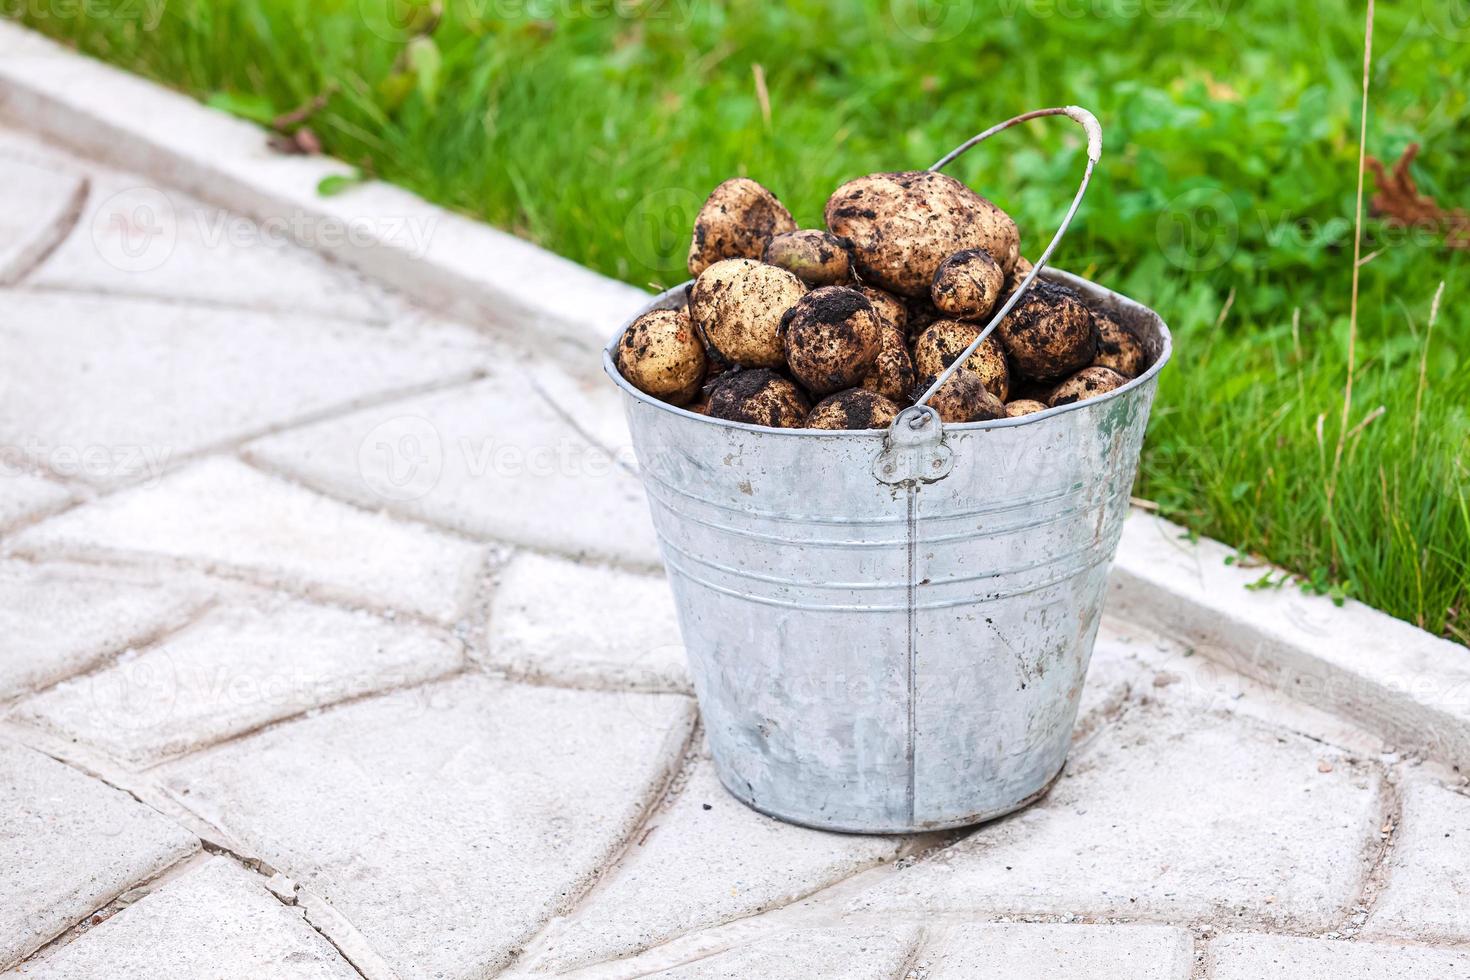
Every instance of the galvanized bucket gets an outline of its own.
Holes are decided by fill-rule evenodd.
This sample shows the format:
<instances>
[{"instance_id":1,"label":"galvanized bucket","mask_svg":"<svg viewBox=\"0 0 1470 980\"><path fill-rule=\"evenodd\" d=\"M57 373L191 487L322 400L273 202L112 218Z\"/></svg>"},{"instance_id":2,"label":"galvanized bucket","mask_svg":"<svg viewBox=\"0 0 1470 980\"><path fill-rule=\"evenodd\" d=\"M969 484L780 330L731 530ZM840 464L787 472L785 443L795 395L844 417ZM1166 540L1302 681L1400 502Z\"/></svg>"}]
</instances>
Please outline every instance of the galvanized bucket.
<instances>
[{"instance_id":1,"label":"galvanized bucket","mask_svg":"<svg viewBox=\"0 0 1470 980\"><path fill-rule=\"evenodd\" d=\"M1139 378L1103 396L1015 419L959 425L922 424L910 409L887 432L765 428L715 419L659 402L625 382L613 363L620 330L604 352L604 368L623 392L632 438L669 576L711 752L719 777L732 794L762 813L815 828L863 833L901 833L969 825L1012 811L1041 795L1060 771L1065 757L1158 376L1170 353L1170 335L1157 313L1068 272L1042 273L1111 311L1143 339L1151 365ZM657 296L646 309L674 308L684 303L684 285Z\"/></svg>"}]
</instances>

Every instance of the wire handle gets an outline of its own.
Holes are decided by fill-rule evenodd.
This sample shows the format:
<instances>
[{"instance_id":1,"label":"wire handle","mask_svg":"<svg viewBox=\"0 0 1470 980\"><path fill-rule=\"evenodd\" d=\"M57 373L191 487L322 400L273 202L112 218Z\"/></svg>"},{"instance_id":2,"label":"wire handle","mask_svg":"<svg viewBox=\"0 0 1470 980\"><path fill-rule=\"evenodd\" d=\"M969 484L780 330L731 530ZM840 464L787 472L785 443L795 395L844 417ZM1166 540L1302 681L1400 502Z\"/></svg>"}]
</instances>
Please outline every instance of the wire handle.
<instances>
[{"instance_id":1,"label":"wire handle","mask_svg":"<svg viewBox=\"0 0 1470 980\"><path fill-rule=\"evenodd\" d=\"M910 409L906 409L894 423L895 427L905 416L910 429L926 427L931 417L938 421L937 413L926 403L955 371L966 362L1018 302L1044 267L1067 230L1081 203L1102 151L1102 132L1098 119L1089 111L1076 105L1030 111L1000 123L972 137L943 157L928 169L937 172L976 145L994 135L1017 124L1044 116L1064 115L1081 125L1087 133L1087 163L1080 185L1059 227L1029 273L967 349L944 369Z\"/></svg>"}]
</instances>

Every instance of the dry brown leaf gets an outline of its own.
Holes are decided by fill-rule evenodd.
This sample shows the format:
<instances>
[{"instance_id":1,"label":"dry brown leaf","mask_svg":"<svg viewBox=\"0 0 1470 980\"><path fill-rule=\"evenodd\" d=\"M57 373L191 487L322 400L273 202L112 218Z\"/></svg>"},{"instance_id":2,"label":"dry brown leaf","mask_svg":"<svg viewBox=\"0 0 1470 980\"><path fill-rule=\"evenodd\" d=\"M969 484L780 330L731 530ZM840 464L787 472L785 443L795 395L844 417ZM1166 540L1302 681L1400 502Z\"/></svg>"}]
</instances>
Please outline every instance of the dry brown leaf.
<instances>
[{"instance_id":1,"label":"dry brown leaf","mask_svg":"<svg viewBox=\"0 0 1470 980\"><path fill-rule=\"evenodd\" d=\"M1445 245L1454 248L1470 248L1470 216L1462 207L1447 211L1431 197L1420 194L1409 169L1421 146L1415 142L1406 148L1390 174L1380 160L1370 156L1365 159L1365 166L1372 171L1378 188L1371 201L1372 213L1396 225L1433 228L1445 234Z\"/></svg>"}]
</instances>

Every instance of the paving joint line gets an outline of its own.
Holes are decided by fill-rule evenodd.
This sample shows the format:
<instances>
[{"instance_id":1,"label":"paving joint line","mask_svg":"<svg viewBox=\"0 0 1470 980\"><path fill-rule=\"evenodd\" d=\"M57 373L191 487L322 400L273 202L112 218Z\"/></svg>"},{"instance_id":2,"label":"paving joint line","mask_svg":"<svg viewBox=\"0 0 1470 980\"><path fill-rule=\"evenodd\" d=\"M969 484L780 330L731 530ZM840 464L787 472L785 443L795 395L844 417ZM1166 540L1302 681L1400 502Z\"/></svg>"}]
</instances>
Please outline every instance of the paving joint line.
<instances>
[{"instance_id":1,"label":"paving joint line","mask_svg":"<svg viewBox=\"0 0 1470 980\"><path fill-rule=\"evenodd\" d=\"M142 634L126 644L109 646L74 672L0 701L0 709L8 712L27 701L49 693L62 685L94 677L116 666L128 653L143 653L193 629L222 604L222 597L211 597L191 606L181 616L181 621L167 623Z\"/></svg>"},{"instance_id":2,"label":"paving joint line","mask_svg":"<svg viewBox=\"0 0 1470 980\"><path fill-rule=\"evenodd\" d=\"M688 733L680 746L674 762L666 767L666 775L649 795L647 801L623 838L612 846L589 878L560 904L559 908L522 941L518 943L502 972L509 970L543 941L555 920L572 915L585 904L604 882L614 878L625 857L642 844L649 822L663 806L682 793L683 785L675 785L696 763L703 731L702 719L696 707Z\"/></svg>"},{"instance_id":3,"label":"paving joint line","mask_svg":"<svg viewBox=\"0 0 1470 980\"><path fill-rule=\"evenodd\" d=\"M530 387L548 408L561 420L592 445L604 451L615 464L630 476L638 477L638 470L627 462L614 446L609 445L595 435L588 429L569 411L552 397L538 377L528 373L527 378Z\"/></svg>"},{"instance_id":4,"label":"paving joint line","mask_svg":"<svg viewBox=\"0 0 1470 980\"><path fill-rule=\"evenodd\" d=\"M180 857L155 873L128 886L107 901L88 912L79 920L64 928L30 953L3 969L8 974L22 966L42 960L65 948L140 900L167 884L181 877L191 868L209 859L202 846ZM126 902L121 899L143 889L143 894ZM103 920L92 925L90 920L105 913Z\"/></svg>"},{"instance_id":5,"label":"paving joint line","mask_svg":"<svg viewBox=\"0 0 1470 980\"><path fill-rule=\"evenodd\" d=\"M1388 872L1387 863L1396 843L1396 835L1403 816L1403 797L1400 784L1404 773L1404 763L1400 762L1390 767L1383 767L1378 774L1382 794L1372 835L1366 843L1364 866L1359 886L1352 900L1342 914L1332 932L1349 939L1355 939L1371 916L1386 882Z\"/></svg>"},{"instance_id":6,"label":"paving joint line","mask_svg":"<svg viewBox=\"0 0 1470 980\"><path fill-rule=\"evenodd\" d=\"M64 546L59 548L28 549L14 553L35 563L68 562L102 568L126 569L151 568L179 573L192 573L223 582L279 593L314 604L352 611L364 611L378 615L392 622L400 621L452 633L460 617L453 622L433 619L420 613L393 606L379 606L375 600L350 594L331 583L310 582L296 583L269 579L258 575L254 569L226 562L196 561L191 558L117 548L81 548L72 550Z\"/></svg>"},{"instance_id":7,"label":"paving joint line","mask_svg":"<svg viewBox=\"0 0 1470 980\"><path fill-rule=\"evenodd\" d=\"M164 767L173 765L185 759L192 760L209 755L257 735L294 724L308 718L335 712L361 702L403 694L410 694L426 688L449 683L469 675L475 670L472 665L462 664L451 670L418 680L384 687L311 706L282 717L263 722L220 739L198 745L184 752L153 762L136 771L141 776L150 776Z\"/></svg>"},{"instance_id":8,"label":"paving joint line","mask_svg":"<svg viewBox=\"0 0 1470 980\"><path fill-rule=\"evenodd\" d=\"M42 266L69 238L78 225L91 191L92 177L78 173L78 185L60 216L50 229L51 238L25 266L0 281L0 287L13 289L19 286Z\"/></svg>"},{"instance_id":9,"label":"paving joint line","mask_svg":"<svg viewBox=\"0 0 1470 980\"><path fill-rule=\"evenodd\" d=\"M930 928L924 925L918 925L915 930L915 934L906 958L899 966L897 971L894 975L893 980L908 980L912 976L916 975L918 965L925 952L932 944L935 938Z\"/></svg>"}]
</instances>

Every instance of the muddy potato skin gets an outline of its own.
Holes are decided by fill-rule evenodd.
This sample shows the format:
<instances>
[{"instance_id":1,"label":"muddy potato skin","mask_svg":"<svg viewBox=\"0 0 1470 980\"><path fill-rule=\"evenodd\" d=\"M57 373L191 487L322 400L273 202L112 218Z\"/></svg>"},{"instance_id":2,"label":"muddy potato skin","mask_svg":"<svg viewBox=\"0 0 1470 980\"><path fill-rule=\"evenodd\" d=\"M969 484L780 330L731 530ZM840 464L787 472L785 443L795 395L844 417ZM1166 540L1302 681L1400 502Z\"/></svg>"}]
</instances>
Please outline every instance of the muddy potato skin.
<instances>
[{"instance_id":1,"label":"muddy potato skin","mask_svg":"<svg viewBox=\"0 0 1470 980\"><path fill-rule=\"evenodd\" d=\"M706 360L702 342L683 309L649 311L637 318L619 340L616 357L617 365L622 376L641 391L675 405L687 404L697 395L706 370Z\"/></svg>"},{"instance_id":2,"label":"muddy potato skin","mask_svg":"<svg viewBox=\"0 0 1470 980\"><path fill-rule=\"evenodd\" d=\"M1129 378L1136 377L1144 368L1146 354L1142 343L1136 334L1107 311L1094 308L1093 312L1099 335L1098 352L1092 365L1109 368Z\"/></svg>"},{"instance_id":3,"label":"muddy potato skin","mask_svg":"<svg viewBox=\"0 0 1470 980\"><path fill-rule=\"evenodd\" d=\"M866 285L856 285L852 287L869 299L880 319L894 326L906 336L909 315L907 307L901 299L888 292Z\"/></svg>"},{"instance_id":4,"label":"muddy potato skin","mask_svg":"<svg viewBox=\"0 0 1470 980\"><path fill-rule=\"evenodd\" d=\"M944 314L934 307L930 298L927 295L923 297L905 298L907 330L907 334L911 340L920 336L925 329L935 321L946 318Z\"/></svg>"},{"instance_id":5,"label":"muddy potato skin","mask_svg":"<svg viewBox=\"0 0 1470 980\"><path fill-rule=\"evenodd\" d=\"M1025 277L1033 269L1033 264L1023 256L1018 256L1014 266L1006 278L999 303L1004 303L1013 294Z\"/></svg>"},{"instance_id":6,"label":"muddy potato skin","mask_svg":"<svg viewBox=\"0 0 1470 980\"><path fill-rule=\"evenodd\" d=\"M917 338L914 348L915 369L922 375L936 375L958 358L980 333L981 328L978 324L954 320L936 320ZM988 391L1003 402L1010 395L1010 378L1005 349L993 332L965 363L964 367L978 375Z\"/></svg>"},{"instance_id":7,"label":"muddy potato skin","mask_svg":"<svg viewBox=\"0 0 1470 980\"><path fill-rule=\"evenodd\" d=\"M875 365L880 349L880 320L870 301L855 289L839 286L818 288L802 297L786 314L782 322L782 336L787 365L795 379L814 395L824 395L857 385Z\"/></svg>"},{"instance_id":8,"label":"muddy potato skin","mask_svg":"<svg viewBox=\"0 0 1470 980\"><path fill-rule=\"evenodd\" d=\"M887 428L901 410L895 402L875 392L861 388L852 388L830 396L816 405L804 423L804 427L834 430L853 430Z\"/></svg>"},{"instance_id":9,"label":"muddy potato skin","mask_svg":"<svg viewBox=\"0 0 1470 980\"><path fill-rule=\"evenodd\" d=\"M880 312L880 333L879 352L873 368L863 377L860 386L896 402L902 402L911 391L916 380L916 372L902 327L893 321L888 319Z\"/></svg>"},{"instance_id":10,"label":"muddy potato skin","mask_svg":"<svg viewBox=\"0 0 1470 980\"><path fill-rule=\"evenodd\" d=\"M781 318L806 294L806 288L798 278L785 270L748 259L729 259L713 264L701 274L694 284L690 306L693 320L720 360L748 368L778 368L786 363L780 335Z\"/></svg>"},{"instance_id":11,"label":"muddy potato skin","mask_svg":"<svg viewBox=\"0 0 1470 980\"><path fill-rule=\"evenodd\" d=\"M1046 410L1049 406L1041 401L1029 399L1017 399L1006 403L1005 408L1006 416L1012 418L1032 414Z\"/></svg>"},{"instance_id":12,"label":"muddy potato skin","mask_svg":"<svg viewBox=\"0 0 1470 980\"><path fill-rule=\"evenodd\" d=\"M931 287L931 299L937 309L955 319L980 319L989 315L1001 295L1007 279L998 262L982 249L966 249L949 256L937 269Z\"/></svg>"},{"instance_id":13,"label":"muddy potato skin","mask_svg":"<svg viewBox=\"0 0 1470 980\"><path fill-rule=\"evenodd\" d=\"M711 417L749 424L780 428L801 427L810 411L810 403L794 383L771 370L758 369L732 372L723 377L710 394L708 413Z\"/></svg>"},{"instance_id":14,"label":"muddy potato skin","mask_svg":"<svg viewBox=\"0 0 1470 980\"><path fill-rule=\"evenodd\" d=\"M822 230L804 229L775 235L768 243L763 254L763 262L788 270L812 288L845 283L852 279L851 257L845 241Z\"/></svg>"},{"instance_id":15,"label":"muddy potato skin","mask_svg":"<svg viewBox=\"0 0 1470 980\"><path fill-rule=\"evenodd\" d=\"M1015 222L999 208L956 179L929 170L871 174L842 184L830 197L825 208L825 219L830 232L850 241L854 264L864 282L910 297L928 296L936 270L947 257L963 249L985 248L1007 273L1018 255L1019 237Z\"/></svg>"},{"instance_id":16,"label":"muddy potato skin","mask_svg":"<svg viewBox=\"0 0 1470 980\"><path fill-rule=\"evenodd\" d=\"M1006 417L1004 404L985 388L978 375L962 367L956 370L927 403L937 411L942 421L946 423L961 423L992 420ZM936 379L938 375L931 375L923 378L915 388L913 395L916 401Z\"/></svg>"},{"instance_id":17,"label":"muddy potato skin","mask_svg":"<svg viewBox=\"0 0 1470 980\"><path fill-rule=\"evenodd\" d=\"M1091 363L1097 353L1098 333L1092 313L1072 289L1038 278L996 329L1017 371L1027 379L1048 380L1064 378Z\"/></svg>"},{"instance_id":18,"label":"muddy potato skin","mask_svg":"<svg viewBox=\"0 0 1470 980\"><path fill-rule=\"evenodd\" d=\"M717 186L701 208L696 218L687 264L690 275L696 277L718 261L734 258L760 259L768 242L776 235L796 230L796 224L789 212L771 192L755 181L747 178L732 178Z\"/></svg>"},{"instance_id":19,"label":"muddy potato skin","mask_svg":"<svg viewBox=\"0 0 1470 980\"><path fill-rule=\"evenodd\" d=\"M1092 366L1079 371L1056 387L1049 400L1049 406L1055 407L1089 399L1113 390L1127 383L1129 379L1109 368Z\"/></svg>"}]
</instances>

